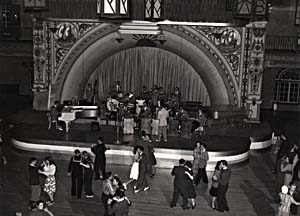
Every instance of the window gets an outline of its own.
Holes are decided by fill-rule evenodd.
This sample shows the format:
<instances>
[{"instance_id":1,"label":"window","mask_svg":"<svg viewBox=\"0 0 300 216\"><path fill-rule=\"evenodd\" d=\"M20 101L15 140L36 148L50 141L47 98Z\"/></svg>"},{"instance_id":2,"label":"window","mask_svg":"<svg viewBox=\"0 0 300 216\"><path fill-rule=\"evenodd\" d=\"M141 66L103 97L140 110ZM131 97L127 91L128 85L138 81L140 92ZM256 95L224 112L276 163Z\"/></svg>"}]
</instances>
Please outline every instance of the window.
<instances>
[{"instance_id":1,"label":"window","mask_svg":"<svg viewBox=\"0 0 300 216\"><path fill-rule=\"evenodd\" d=\"M300 25L300 0L296 0L295 16L295 25Z\"/></svg>"},{"instance_id":2,"label":"window","mask_svg":"<svg viewBox=\"0 0 300 216\"><path fill-rule=\"evenodd\" d=\"M274 89L274 102L284 103L293 104L298 104L299 102L299 98L300 78L300 70L296 69L282 69L277 75L275 80Z\"/></svg>"}]
</instances>

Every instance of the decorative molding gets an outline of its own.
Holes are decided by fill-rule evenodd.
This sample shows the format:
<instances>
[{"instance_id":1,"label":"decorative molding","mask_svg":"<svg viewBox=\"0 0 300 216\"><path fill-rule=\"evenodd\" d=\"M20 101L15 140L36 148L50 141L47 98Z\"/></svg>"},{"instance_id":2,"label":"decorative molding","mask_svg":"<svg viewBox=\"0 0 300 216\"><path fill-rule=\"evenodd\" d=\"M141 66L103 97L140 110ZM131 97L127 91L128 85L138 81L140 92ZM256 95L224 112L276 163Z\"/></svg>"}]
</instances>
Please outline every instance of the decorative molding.
<instances>
[{"instance_id":1,"label":"decorative molding","mask_svg":"<svg viewBox=\"0 0 300 216\"><path fill-rule=\"evenodd\" d=\"M236 89L230 74L230 70L229 72L223 61L217 53L200 37L196 34L188 30L182 26L175 26L173 25L169 27L171 27L185 34L189 37L194 39L198 42L210 53L211 53L211 56L215 59L222 69L227 80L230 86L231 91L233 96L234 104L237 105L238 105L239 98L238 100L238 94L237 90L239 89ZM193 27L193 29L197 29L198 27L197 25L197 28ZM197 31L197 33L202 33L198 31Z\"/></svg>"},{"instance_id":2,"label":"decorative molding","mask_svg":"<svg viewBox=\"0 0 300 216\"><path fill-rule=\"evenodd\" d=\"M35 21L34 19L33 24L33 51L34 71L34 80L33 91L35 91L39 92L39 91L43 92L47 90L46 75L46 61L47 59L46 54L47 56L46 49L46 42L45 44L46 36L46 30L45 32L46 27L46 23L41 21Z\"/></svg>"}]
</instances>

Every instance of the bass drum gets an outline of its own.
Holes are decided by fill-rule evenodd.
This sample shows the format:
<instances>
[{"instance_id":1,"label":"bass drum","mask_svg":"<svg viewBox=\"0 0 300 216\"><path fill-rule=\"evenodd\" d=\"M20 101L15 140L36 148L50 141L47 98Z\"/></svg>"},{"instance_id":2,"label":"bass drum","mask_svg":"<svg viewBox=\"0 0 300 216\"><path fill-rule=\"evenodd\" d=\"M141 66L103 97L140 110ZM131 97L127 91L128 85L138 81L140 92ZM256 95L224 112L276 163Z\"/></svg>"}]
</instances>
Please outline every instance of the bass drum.
<instances>
[{"instance_id":1,"label":"bass drum","mask_svg":"<svg viewBox=\"0 0 300 216\"><path fill-rule=\"evenodd\" d=\"M108 111L113 112L117 112L119 107L119 102L118 100L109 98L107 102L107 107Z\"/></svg>"}]
</instances>

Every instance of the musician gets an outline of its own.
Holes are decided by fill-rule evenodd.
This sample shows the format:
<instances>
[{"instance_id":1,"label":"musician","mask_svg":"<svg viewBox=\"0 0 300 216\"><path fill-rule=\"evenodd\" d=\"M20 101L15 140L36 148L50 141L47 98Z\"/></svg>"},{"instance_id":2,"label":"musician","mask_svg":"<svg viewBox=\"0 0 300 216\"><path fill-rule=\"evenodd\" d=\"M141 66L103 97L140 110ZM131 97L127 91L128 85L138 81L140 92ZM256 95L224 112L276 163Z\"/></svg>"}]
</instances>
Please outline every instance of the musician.
<instances>
[{"instance_id":1,"label":"musician","mask_svg":"<svg viewBox=\"0 0 300 216\"><path fill-rule=\"evenodd\" d=\"M120 81L116 81L115 89L116 93L121 93L122 92L121 85Z\"/></svg>"},{"instance_id":2,"label":"musician","mask_svg":"<svg viewBox=\"0 0 300 216\"><path fill-rule=\"evenodd\" d=\"M165 105L163 104L162 108L158 112L157 118L159 121L159 130L158 139L155 141L161 142L161 138L163 135L164 141L165 142L167 142L167 128L168 124L169 112L167 110Z\"/></svg>"},{"instance_id":3,"label":"musician","mask_svg":"<svg viewBox=\"0 0 300 216\"><path fill-rule=\"evenodd\" d=\"M150 97L150 92L148 91L146 86L145 85L142 87L142 91L140 96L141 98L146 100L147 102L149 100L151 96Z\"/></svg>"},{"instance_id":4,"label":"musician","mask_svg":"<svg viewBox=\"0 0 300 216\"><path fill-rule=\"evenodd\" d=\"M160 106L162 104L166 104L167 100L168 100L167 95L164 90L163 87L159 87L158 99L159 103L158 105Z\"/></svg>"},{"instance_id":5,"label":"musician","mask_svg":"<svg viewBox=\"0 0 300 216\"><path fill-rule=\"evenodd\" d=\"M146 131L144 132L148 135L151 134L151 115L152 113L150 108L148 107L146 102L144 102L144 106L143 107L140 115L141 121L141 131Z\"/></svg>"},{"instance_id":6,"label":"musician","mask_svg":"<svg viewBox=\"0 0 300 216\"><path fill-rule=\"evenodd\" d=\"M93 90L92 86L89 82L88 85L86 89L86 101L87 105L92 105L93 103L93 95L94 97Z\"/></svg>"},{"instance_id":7,"label":"musician","mask_svg":"<svg viewBox=\"0 0 300 216\"><path fill-rule=\"evenodd\" d=\"M177 97L176 97L175 93L172 93L171 96L170 103L169 101L169 106L171 110L170 115L170 117L175 117L177 112L179 111L180 105L180 104Z\"/></svg>"},{"instance_id":8,"label":"musician","mask_svg":"<svg viewBox=\"0 0 300 216\"><path fill-rule=\"evenodd\" d=\"M152 116L154 117L156 113L156 109L158 106L158 96L159 96L157 88L154 88L151 93L151 104Z\"/></svg>"},{"instance_id":9,"label":"musician","mask_svg":"<svg viewBox=\"0 0 300 216\"><path fill-rule=\"evenodd\" d=\"M185 108L181 107L180 108L180 109L177 115L178 121L179 121L178 130L181 131L182 129L183 122L185 122L189 120L189 115L187 111L183 109Z\"/></svg>"},{"instance_id":10,"label":"musician","mask_svg":"<svg viewBox=\"0 0 300 216\"><path fill-rule=\"evenodd\" d=\"M179 88L180 87L175 87L174 92L175 95L179 103L181 102L182 94Z\"/></svg>"}]
</instances>

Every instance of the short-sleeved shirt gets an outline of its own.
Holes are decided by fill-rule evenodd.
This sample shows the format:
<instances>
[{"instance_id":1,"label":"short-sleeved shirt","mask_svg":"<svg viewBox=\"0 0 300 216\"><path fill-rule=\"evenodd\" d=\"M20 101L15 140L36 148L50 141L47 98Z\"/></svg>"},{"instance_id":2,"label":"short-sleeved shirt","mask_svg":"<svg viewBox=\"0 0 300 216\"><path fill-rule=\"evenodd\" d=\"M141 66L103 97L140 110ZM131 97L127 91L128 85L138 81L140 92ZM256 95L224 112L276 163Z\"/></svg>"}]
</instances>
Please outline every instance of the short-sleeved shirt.
<instances>
[{"instance_id":1,"label":"short-sleeved shirt","mask_svg":"<svg viewBox=\"0 0 300 216\"><path fill-rule=\"evenodd\" d=\"M169 116L169 112L163 108L164 109L161 109L158 113L158 117L157 117L159 121L159 126L166 126L168 125L167 120L167 119Z\"/></svg>"}]
</instances>

